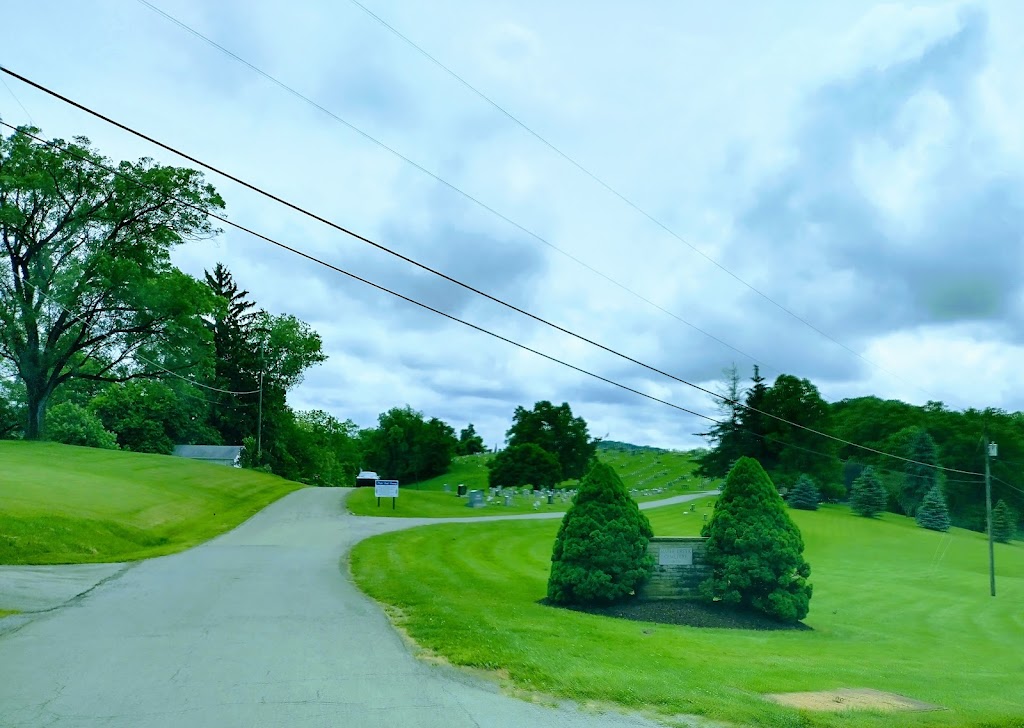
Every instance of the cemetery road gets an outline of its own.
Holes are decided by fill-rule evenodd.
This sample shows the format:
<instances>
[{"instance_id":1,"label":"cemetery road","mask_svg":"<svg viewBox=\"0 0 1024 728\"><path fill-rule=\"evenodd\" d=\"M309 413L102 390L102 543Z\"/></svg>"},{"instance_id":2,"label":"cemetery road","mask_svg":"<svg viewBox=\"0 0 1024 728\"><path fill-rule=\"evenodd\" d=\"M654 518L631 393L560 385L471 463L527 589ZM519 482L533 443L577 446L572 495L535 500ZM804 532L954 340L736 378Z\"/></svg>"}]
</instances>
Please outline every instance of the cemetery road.
<instances>
[{"instance_id":1,"label":"cemetery road","mask_svg":"<svg viewBox=\"0 0 1024 728\"><path fill-rule=\"evenodd\" d=\"M379 608L353 585L344 568L345 553L364 537L434 521L415 519L358 518L345 513L343 489L307 488L286 496L231 532L187 552L137 563L63 606L34 616L20 627L0 636L0 725L4 728L129 728L336 727L511 728L520 726L598 728L655 726L638 717L543 707L503 695L489 682L415 659Z\"/></svg>"}]
</instances>

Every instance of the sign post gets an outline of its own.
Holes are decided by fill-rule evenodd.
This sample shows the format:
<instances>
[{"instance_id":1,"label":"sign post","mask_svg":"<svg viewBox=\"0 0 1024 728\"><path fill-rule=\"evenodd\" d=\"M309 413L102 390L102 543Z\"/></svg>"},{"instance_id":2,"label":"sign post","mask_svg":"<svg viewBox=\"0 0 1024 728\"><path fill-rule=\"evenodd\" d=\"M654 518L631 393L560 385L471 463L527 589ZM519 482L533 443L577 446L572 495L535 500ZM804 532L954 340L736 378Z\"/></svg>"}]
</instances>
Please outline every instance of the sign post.
<instances>
[{"instance_id":1,"label":"sign post","mask_svg":"<svg viewBox=\"0 0 1024 728\"><path fill-rule=\"evenodd\" d=\"M380 498L392 498L392 506L394 511L395 505L399 490L399 480L378 480L374 481L375 494L377 501L378 509L380 506Z\"/></svg>"}]
</instances>

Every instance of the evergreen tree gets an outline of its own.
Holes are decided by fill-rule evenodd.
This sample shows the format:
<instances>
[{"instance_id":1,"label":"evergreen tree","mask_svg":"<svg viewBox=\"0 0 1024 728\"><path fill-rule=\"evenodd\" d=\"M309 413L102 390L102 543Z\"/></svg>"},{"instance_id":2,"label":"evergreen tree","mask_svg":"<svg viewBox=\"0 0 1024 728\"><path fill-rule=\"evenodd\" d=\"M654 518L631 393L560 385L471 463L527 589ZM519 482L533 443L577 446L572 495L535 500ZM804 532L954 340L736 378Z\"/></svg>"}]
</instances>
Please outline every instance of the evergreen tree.
<instances>
[{"instance_id":1,"label":"evergreen tree","mask_svg":"<svg viewBox=\"0 0 1024 728\"><path fill-rule=\"evenodd\" d=\"M992 525L993 539L1000 543L1007 543L1015 537L1016 526L1015 521L1014 514L1004 500L1000 499L993 510L992 515Z\"/></svg>"},{"instance_id":2,"label":"evergreen tree","mask_svg":"<svg viewBox=\"0 0 1024 728\"><path fill-rule=\"evenodd\" d=\"M710 442L711 447L698 458L698 467L696 473L699 477L717 478L726 475L738 458L744 455L743 449L745 445L744 434L740 427L740 419L743 411L742 392L737 368L733 365L723 370L725 385L717 392L725 399L715 398L717 410L724 417L711 426L707 432L697 434Z\"/></svg>"},{"instance_id":3,"label":"evergreen tree","mask_svg":"<svg viewBox=\"0 0 1024 728\"><path fill-rule=\"evenodd\" d=\"M945 499L937 483L925 496L917 512L915 520L920 527L942 532L948 531L950 527L950 519Z\"/></svg>"},{"instance_id":4,"label":"evergreen tree","mask_svg":"<svg viewBox=\"0 0 1024 728\"><path fill-rule=\"evenodd\" d=\"M802 557L804 545L800 531L790 518L774 484L757 460L745 457L738 460L726 479L712 516L704 531L708 538L706 557L713 573L700 587L705 597L757 610L781 621L791 622L803 619L808 613L812 587L807 581L811 567Z\"/></svg>"},{"instance_id":5,"label":"evergreen tree","mask_svg":"<svg viewBox=\"0 0 1024 728\"><path fill-rule=\"evenodd\" d=\"M653 532L647 517L642 513L613 468L596 461L580 482L579 490L571 506L563 518L554 545L548 587L548 599L557 604L609 603L630 597L653 570L653 557L646 552Z\"/></svg>"},{"instance_id":6,"label":"evergreen tree","mask_svg":"<svg viewBox=\"0 0 1024 728\"><path fill-rule=\"evenodd\" d=\"M759 367L755 365L752 379L753 385L748 389L744 407L739 414L739 426L744 432L740 433L742 443L741 450L744 455L760 460L765 453L766 443L763 437L767 432L769 418L764 414L769 387L765 384L765 378L760 375Z\"/></svg>"},{"instance_id":7,"label":"evergreen tree","mask_svg":"<svg viewBox=\"0 0 1024 728\"><path fill-rule=\"evenodd\" d=\"M813 479L806 475L801 475L793 489L789 494L788 500L790 507L805 510L817 510L820 499L820 494L814 483Z\"/></svg>"},{"instance_id":8,"label":"evergreen tree","mask_svg":"<svg viewBox=\"0 0 1024 728\"><path fill-rule=\"evenodd\" d=\"M905 513L910 516L915 516L926 495L939 485L939 471L935 468L938 464L938 453L935 441L925 429L915 428L905 452L907 457L914 461L906 464L903 483L898 497L900 505Z\"/></svg>"},{"instance_id":9,"label":"evergreen tree","mask_svg":"<svg viewBox=\"0 0 1024 728\"><path fill-rule=\"evenodd\" d=\"M871 467L867 467L854 482L851 492L850 503L853 510L858 514L865 517L874 517L885 510L887 502L887 495L884 488Z\"/></svg>"}]
</instances>

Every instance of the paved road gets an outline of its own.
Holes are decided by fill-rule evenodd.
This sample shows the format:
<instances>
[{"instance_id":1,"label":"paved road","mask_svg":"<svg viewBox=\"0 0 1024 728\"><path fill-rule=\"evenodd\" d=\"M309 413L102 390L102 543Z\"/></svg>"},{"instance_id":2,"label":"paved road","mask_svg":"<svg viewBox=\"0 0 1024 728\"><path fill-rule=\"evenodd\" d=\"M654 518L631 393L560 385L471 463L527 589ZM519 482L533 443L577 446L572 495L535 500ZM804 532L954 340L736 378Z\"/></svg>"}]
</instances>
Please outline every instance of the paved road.
<instances>
[{"instance_id":1,"label":"paved road","mask_svg":"<svg viewBox=\"0 0 1024 728\"><path fill-rule=\"evenodd\" d=\"M416 660L377 607L347 579L342 561L350 546L371 535L436 521L429 519L357 518L344 512L344 489L308 489L286 496L233 531L190 551L140 563L115 575L63 607L43 613L0 638L0 725L4 728L53 728L265 727L390 726L434 728L547 726L600 728L654 726L638 717L580 712L571 707L547 708L502 695L491 683Z\"/></svg>"}]
</instances>

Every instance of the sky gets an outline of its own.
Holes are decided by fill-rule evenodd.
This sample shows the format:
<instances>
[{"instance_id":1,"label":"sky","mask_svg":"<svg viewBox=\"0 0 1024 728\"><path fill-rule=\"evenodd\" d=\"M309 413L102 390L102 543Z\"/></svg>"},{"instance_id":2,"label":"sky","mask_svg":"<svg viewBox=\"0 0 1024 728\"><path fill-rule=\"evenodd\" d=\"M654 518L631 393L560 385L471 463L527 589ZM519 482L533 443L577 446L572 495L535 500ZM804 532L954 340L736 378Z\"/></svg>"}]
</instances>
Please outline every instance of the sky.
<instances>
[{"instance_id":1,"label":"sky","mask_svg":"<svg viewBox=\"0 0 1024 728\"><path fill-rule=\"evenodd\" d=\"M465 80L454 78L350 0L238 1L152 0L152 4L312 101L318 108L135 0L42 1L6 7L0 63L103 113L487 293L677 377L715 390L731 364L748 380L755 362L769 381L782 372L809 378L829 400L868 395L965 407L1024 409L1024 251L1021 222L1024 218L1024 8L1013 0L965 3L780 2L497 2L360 0L364 6ZM381 411L406 404L460 428L472 421L490 446L502 443L516 406L568 401L597 437L679 449L699 446L708 422L570 369L399 300L229 228L213 239L190 242L174 250L173 262L196 277L222 261L263 309L298 316L320 332L327 357L290 395L291 404L372 426ZM644 393L714 417L713 398L487 301L213 174L207 175L226 199L228 218L474 324ZM110 159L147 157L178 166L184 161L7 77L0 91L0 116L10 124L34 123L49 137L87 136Z\"/></svg>"}]
</instances>

